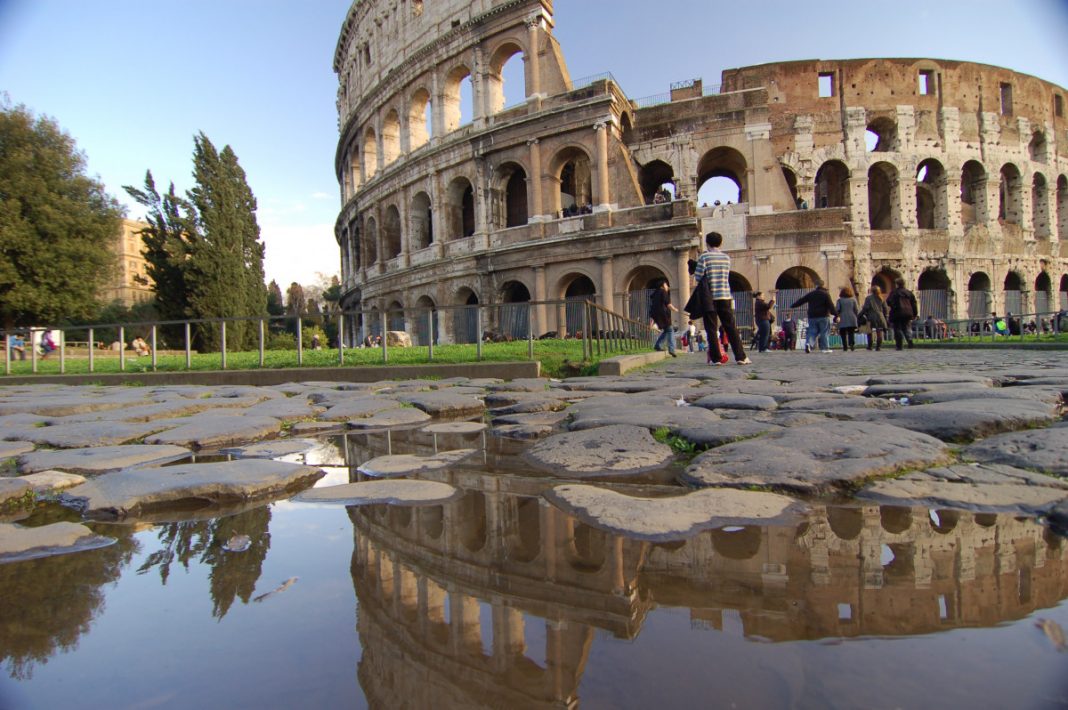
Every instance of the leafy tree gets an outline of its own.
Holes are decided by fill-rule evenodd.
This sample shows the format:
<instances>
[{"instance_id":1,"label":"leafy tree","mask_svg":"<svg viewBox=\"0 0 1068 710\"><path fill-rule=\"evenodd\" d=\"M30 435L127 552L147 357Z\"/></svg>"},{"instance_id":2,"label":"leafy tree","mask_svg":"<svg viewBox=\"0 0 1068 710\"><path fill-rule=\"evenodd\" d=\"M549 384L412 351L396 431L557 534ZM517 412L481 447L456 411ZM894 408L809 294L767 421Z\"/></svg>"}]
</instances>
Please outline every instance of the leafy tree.
<instances>
[{"instance_id":1,"label":"leafy tree","mask_svg":"<svg viewBox=\"0 0 1068 710\"><path fill-rule=\"evenodd\" d=\"M280 316L285 314L284 299L278 283L273 279L268 286L267 313L272 316Z\"/></svg>"},{"instance_id":2,"label":"leafy tree","mask_svg":"<svg viewBox=\"0 0 1068 710\"><path fill-rule=\"evenodd\" d=\"M302 315L306 310L307 306L307 302L303 287L298 282L292 282L286 293L286 312L292 315Z\"/></svg>"},{"instance_id":3,"label":"leafy tree","mask_svg":"<svg viewBox=\"0 0 1068 710\"><path fill-rule=\"evenodd\" d=\"M5 329L91 317L99 306L96 295L112 274L116 262L112 246L120 231L123 211L98 180L86 176L86 158L77 148L74 140L49 117L37 117L23 105L13 106L6 100L0 100L0 319Z\"/></svg>"}]
</instances>

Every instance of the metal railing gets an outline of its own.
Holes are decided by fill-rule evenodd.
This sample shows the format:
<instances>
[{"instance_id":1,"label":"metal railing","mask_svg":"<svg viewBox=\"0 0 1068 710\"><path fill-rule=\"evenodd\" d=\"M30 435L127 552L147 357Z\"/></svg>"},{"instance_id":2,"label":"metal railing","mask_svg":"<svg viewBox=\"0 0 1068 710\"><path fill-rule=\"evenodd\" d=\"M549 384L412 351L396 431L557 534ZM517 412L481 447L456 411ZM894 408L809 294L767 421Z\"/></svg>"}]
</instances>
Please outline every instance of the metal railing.
<instances>
[{"instance_id":1,"label":"metal railing","mask_svg":"<svg viewBox=\"0 0 1068 710\"><path fill-rule=\"evenodd\" d=\"M1045 339L1051 341L1068 331L1068 313L1062 310L1015 314L1011 318L1001 317L995 320L989 317L947 320L934 319L931 323L925 319L918 319L912 323L913 338L920 340L956 342L1039 342Z\"/></svg>"},{"instance_id":2,"label":"metal railing","mask_svg":"<svg viewBox=\"0 0 1068 710\"><path fill-rule=\"evenodd\" d=\"M621 315L581 297L561 300L431 307L377 309L315 314L80 325L41 326L3 334L5 346L16 332L32 332L25 349L30 371L36 375L44 358L34 344L33 332L57 331L56 352L46 355L59 360L59 373L67 373L69 360L87 360L87 372L97 372L99 360L117 358L119 372L126 372L130 360L148 362L139 370L159 370L161 350L166 351L168 370L194 370L194 356L214 355L214 366L225 371L236 352L255 352L253 363L244 360L244 366L267 368L268 352L296 352L296 366L303 366L307 353L314 350L332 351L329 360L317 355L315 365L373 364L365 358L346 358L346 352L371 348L380 351L380 363L389 362L391 350L426 348L425 363L435 360L435 349L450 345L475 345L475 361L484 359L483 349L506 343L526 342L526 359L536 359L539 341L580 340L583 360L622 352L652 348L652 329L643 321ZM324 336L315 344L304 342L305 325L332 332L329 344ZM144 339L143 356L129 354L126 338L131 335ZM4 347L5 374L12 374L14 359L12 347ZM228 346L228 329L253 347ZM291 337L294 346L286 347Z\"/></svg>"}]
</instances>

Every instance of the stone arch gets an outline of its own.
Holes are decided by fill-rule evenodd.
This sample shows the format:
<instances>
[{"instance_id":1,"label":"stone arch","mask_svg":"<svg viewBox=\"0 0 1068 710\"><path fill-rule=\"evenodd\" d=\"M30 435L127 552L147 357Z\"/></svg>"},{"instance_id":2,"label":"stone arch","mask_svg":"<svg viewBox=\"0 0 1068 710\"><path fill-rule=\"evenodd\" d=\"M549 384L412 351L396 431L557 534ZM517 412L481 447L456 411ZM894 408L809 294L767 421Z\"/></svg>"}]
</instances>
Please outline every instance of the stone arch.
<instances>
[{"instance_id":1,"label":"stone arch","mask_svg":"<svg viewBox=\"0 0 1068 710\"><path fill-rule=\"evenodd\" d=\"M560 213L564 216L570 216L592 206L592 165L589 155L583 147L569 146L558 151L551 161L551 174L560 184L553 197L553 211Z\"/></svg>"},{"instance_id":2,"label":"stone arch","mask_svg":"<svg viewBox=\"0 0 1068 710\"><path fill-rule=\"evenodd\" d=\"M821 165L816 174L815 183L815 203L814 208L848 207L850 203L849 194L849 183L850 171L844 163L838 160L830 160Z\"/></svg>"},{"instance_id":3,"label":"stone arch","mask_svg":"<svg viewBox=\"0 0 1068 710\"><path fill-rule=\"evenodd\" d=\"M801 266L796 266L783 271L778 277L775 284L776 290L808 290L815 287L815 285L820 279L817 273L813 270L807 267Z\"/></svg>"},{"instance_id":4,"label":"stone arch","mask_svg":"<svg viewBox=\"0 0 1068 710\"><path fill-rule=\"evenodd\" d=\"M726 558L734 560L750 560L758 554L763 542L763 534L761 528L756 526L747 526L738 528L723 528L710 531L714 551Z\"/></svg>"},{"instance_id":5,"label":"stone arch","mask_svg":"<svg viewBox=\"0 0 1068 710\"><path fill-rule=\"evenodd\" d=\"M620 136L623 143L630 143L633 138L633 124L630 112L625 111L621 113L619 122L620 128Z\"/></svg>"},{"instance_id":6,"label":"stone arch","mask_svg":"<svg viewBox=\"0 0 1068 710\"><path fill-rule=\"evenodd\" d=\"M931 529L940 534L944 535L950 533L956 528L960 518L960 512L955 510L941 509L930 511L929 518Z\"/></svg>"},{"instance_id":7,"label":"stone arch","mask_svg":"<svg viewBox=\"0 0 1068 710\"><path fill-rule=\"evenodd\" d=\"M418 250L424 249L430 246L434 241L433 231L432 204L429 196L425 191L420 191L412 198L410 218L411 230L411 250Z\"/></svg>"},{"instance_id":8,"label":"stone arch","mask_svg":"<svg viewBox=\"0 0 1068 710\"><path fill-rule=\"evenodd\" d=\"M362 184L361 173L361 165L359 148L353 144L349 157L349 182L351 190L350 197L360 189Z\"/></svg>"},{"instance_id":9,"label":"stone arch","mask_svg":"<svg viewBox=\"0 0 1068 710\"><path fill-rule=\"evenodd\" d=\"M474 190L470 180L460 175L451 181L447 190L447 201L448 239L453 240L472 236L475 232L475 209Z\"/></svg>"},{"instance_id":10,"label":"stone arch","mask_svg":"<svg viewBox=\"0 0 1068 710\"><path fill-rule=\"evenodd\" d=\"M427 537L432 540L436 540L440 539L444 531L444 513L443 506L439 505L435 506L427 507L417 509L417 515L421 532Z\"/></svg>"},{"instance_id":11,"label":"stone arch","mask_svg":"<svg viewBox=\"0 0 1068 710\"><path fill-rule=\"evenodd\" d=\"M795 205L800 209L800 203L798 187L798 176L794 169L784 164L780 164L781 171L792 199Z\"/></svg>"},{"instance_id":12,"label":"stone arch","mask_svg":"<svg viewBox=\"0 0 1068 710\"><path fill-rule=\"evenodd\" d=\"M869 225L872 230L886 230L898 228L896 219L899 212L898 177L898 169L890 163L881 161L872 165L868 172L868 208Z\"/></svg>"},{"instance_id":13,"label":"stone arch","mask_svg":"<svg viewBox=\"0 0 1068 710\"><path fill-rule=\"evenodd\" d=\"M569 522L570 532L567 548L567 555L572 568L580 572L592 573L600 571L604 565L607 558L607 534L603 531L571 518Z\"/></svg>"},{"instance_id":14,"label":"stone arch","mask_svg":"<svg viewBox=\"0 0 1068 710\"><path fill-rule=\"evenodd\" d=\"M657 194L664 190L668 191L673 199L675 195L674 172L672 167L664 161L656 159L642 166L639 175L640 186L645 204L652 204L657 201Z\"/></svg>"},{"instance_id":15,"label":"stone arch","mask_svg":"<svg viewBox=\"0 0 1068 710\"><path fill-rule=\"evenodd\" d=\"M525 303L531 301L531 293L526 284L518 280L511 280L506 282L500 287L499 294L499 302L504 304Z\"/></svg>"},{"instance_id":16,"label":"stone arch","mask_svg":"<svg viewBox=\"0 0 1068 710\"><path fill-rule=\"evenodd\" d=\"M445 78L442 105L442 112L444 121L444 131L449 132L460 127L462 118L462 94L466 85L471 93L473 102L473 88L471 70L465 65L461 64L455 67L446 74Z\"/></svg>"},{"instance_id":17,"label":"stone arch","mask_svg":"<svg viewBox=\"0 0 1068 710\"><path fill-rule=\"evenodd\" d=\"M364 136L363 150L362 151L364 168L366 179L369 180L373 178L377 171L378 166L377 157L378 153L377 138L374 128L369 126L366 130Z\"/></svg>"},{"instance_id":18,"label":"stone arch","mask_svg":"<svg viewBox=\"0 0 1068 710\"><path fill-rule=\"evenodd\" d=\"M517 279L503 283L498 292L498 302L501 304L498 309L498 321L497 328L500 335L507 338L520 339L527 339L530 335L530 308L527 304L532 300L530 290L527 285Z\"/></svg>"},{"instance_id":19,"label":"stone arch","mask_svg":"<svg viewBox=\"0 0 1068 710\"><path fill-rule=\"evenodd\" d=\"M897 535L905 532L911 527L912 519L912 513L910 508L902 506L880 506L880 520L882 529L891 534Z\"/></svg>"},{"instance_id":20,"label":"stone arch","mask_svg":"<svg viewBox=\"0 0 1068 710\"><path fill-rule=\"evenodd\" d=\"M381 136L383 156L383 165L389 165L397 160L401 154L401 144L400 140L401 126L398 112L394 109L390 109L383 121L382 126L382 136Z\"/></svg>"},{"instance_id":21,"label":"stone arch","mask_svg":"<svg viewBox=\"0 0 1068 710\"><path fill-rule=\"evenodd\" d=\"M529 563L535 561L541 553L541 508L540 499L536 497L520 496L514 496L509 499L509 521L506 537L507 552L510 559L520 563Z\"/></svg>"},{"instance_id":22,"label":"stone arch","mask_svg":"<svg viewBox=\"0 0 1068 710\"><path fill-rule=\"evenodd\" d=\"M1032 135L1028 148L1030 160L1037 163L1045 164L1047 161L1047 142L1045 133L1040 130L1036 130Z\"/></svg>"},{"instance_id":23,"label":"stone arch","mask_svg":"<svg viewBox=\"0 0 1068 710\"><path fill-rule=\"evenodd\" d=\"M700 159L697 166L697 179L698 199L707 201L702 194L702 189L706 184L718 178L725 178L733 183L737 188L738 193L735 201L740 203L747 202L749 198L748 175L748 166L745 157L736 149L726 146L720 146L706 152Z\"/></svg>"},{"instance_id":24,"label":"stone arch","mask_svg":"<svg viewBox=\"0 0 1068 710\"><path fill-rule=\"evenodd\" d=\"M879 286L884 298L885 298L894 287L894 284L897 279L902 277L900 272L884 264L873 276L871 281L871 285Z\"/></svg>"},{"instance_id":25,"label":"stone arch","mask_svg":"<svg viewBox=\"0 0 1068 710\"><path fill-rule=\"evenodd\" d=\"M452 310L453 320L453 339L458 344L468 344L477 342L481 335L478 325L478 311L477 307L480 303L479 296L471 287L463 286L456 292L453 302L459 306L468 306L464 308L459 308Z\"/></svg>"},{"instance_id":26,"label":"stone arch","mask_svg":"<svg viewBox=\"0 0 1068 710\"><path fill-rule=\"evenodd\" d=\"M752 292L753 289L748 279L743 275L734 271L729 271L729 288L732 293L743 292Z\"/></svg>"},{"instance_id":27,"label":"stone arch","mask_svg":"<svg viewBox=\"0 0 1068 710\"><path fill-rule=\"evenodd\" d=\"M670 280L659 267L648 265L641 265L629 272L623 280L623 290L626 294L627 310L626 314L629 318L643 322L647 321L648 313L649 297L661 280Z\"/></svg>"},{"instance_id":28,"label":"stone arch","mask_svg":"<svg viewBox=\"0 0 1068 710\"><path fill-rule=\"evenodd\" d=\"M1034 311L1037 313L1047 313L1054 310L1053 305L1052 281L1048 272L1042 269L1039 273L1034 282Z\"/></svg>"},{"instance_id":29,"label":"stone arch","mask_svg":"<svg viewBox=\"0 0 1068 710\"><path fill-rule=\"evenodd\" d=\"M366 264L372 264L378 261L378 237L377 222L373 216L368 216L365 222L363 252L366 256Z\"/></svg>"},{"instance_id":30,"label":"stone arch","mask_svg":"<svg viewBox=\"0 0 1068 710\"><path fill-rule=\"evenodd\" d=\"M487 519L485 495L480 491L469 491L457 502L458 513L456 517L458 524L461 542L468 551L477 552L483 549L487 540Z\"/></svg>"},{"instance_id":31,"label":"stone arch","mask_svg":"<svg viewBox=\"0 0 1068 710\"><path fill-rule=\"evenodd\" d=\"M917 283L917 299L921 317L925 318L929 315L941 320L948 320L950 316L950 306L952 299L952 283L944 268L934 267L929 267L922 272Z\"/></svg>"},{"instance_id":32,"label":"stone arch","mask_svg":"<svg viewBox=\"0 0 1068 710\"><path fill-rule=\"evenodd\" d=\"M929 158L922 161L917 167L916 186L916 224L919 229L948 229L948 204L946 192L947 181L945 168L937 159Z\"/></svg>"},{"instance_id":33,"label":"stone arch","mask_svg":"<svg viewBox=\"0 0 1068 710\"><path fill-rule=\"evenodd\" d=\"M973 319L985 319L991 314L993 306L992 299L992 285L990 277L984 272L980 271L971 273L968 283L968 318Z\"/></svg>"},{"instance_id":34,"label":"stone arch","mask_svg":"<svg viewBox=\"0 0 1068 710\"><path fill-rule=\"evenodd\" d=\"M1022 177L1019 169L1014 163L1006 163L1000 170L999 206L998 219L1005 223L1020 225L1022 214Z\"/></svg>"},{"instance_id":35,"label":"stone arch","mask_svg":"<svg viewBox=\"0 0 1068 710\"><path fill-rule=\"evenodd\" d=\"M416 311L413 315L414 325L414 335L415 345L427 345L431 342L437 343L439 336L439 321L435 301L428 295L422 295L415 302Z\"/></svg>"},{"instance_id":36,"label":"stone arch","mask_svg":"<svg viewBox=\"0 0 1068 710\"><path fill-rule=\"evenodd\" d=\"M484 78L488 96L489 104L488 108L491 115L499 112L506 108L508 103L506 95L507 88L505 75L513 73L505 68L512 68L512 62L518 62L521 68L525 63L525 53L523 47L514 40L507 40L490 55L489 70ZM524 77L522 94L525 99L528 94ZM515 105L521 102L515 101L510 105Z\"/></svg>"},{"instance_id":37,"label":"stone arch","mask_svg":"<svg viewBox=\"0 0 1068 710\"><path fill-rule=\"evenodd\" d=\"M389 303L386 310L387 328L393 331L406 331L406 315L404 307L400 300L395 299Z\"/></svg>"},{"instance_id":38,"label":"stone arch","mask_svg":"<svg viewBox=\"0 0 1068 710\"><path fill-rule=\"evenodd\" d=\"M498 183L501 187L500 198L502 202L499 208L503 219L503 227L508 228L528 224L528 196L527 173L521 165L515 162L507 162L497 169Z\"/></svg>"},{"instance_id":39,"label":"stone arch","mask_svg":"<svg viewBox=\"0 0 1068 710\"><path fill-rule=\"evenodd\" d=\"M433 124L430 118L432 114L432 99L430 93L424 88L420 87L410 96L408 122L409 150L413 151L427 144L433 133Z\"/></svg>"},{"instance_id":40,"label":"stone arch","mask_svg":"<svg viewBox=\"0 0 1068 710\"><path fill-rule=\"evenodd\" d=\"M966 162L962 168L961 179L961 193L960 197L961 209L960 217L962 224L966 229L972 226L985 223L989 220L989 209L987 203L987 189L988 175L983 165L979 161L971 160Z\"/></svg>"},{"instance_id":41,"label":"stone arch","mask_svg":"<svg viewBox=\"0 0 1068 710\"><path fill-rule=\"evenodd\" d=\"M1003 285L1004 311L1018 316L1023 311L1023 293L1025 281L1023 275L1013 269L1007 272Z\"/></svg>"},{"instance_id":42,"label":"stone arch","mask_svg":"<svg viewBox=\"0 0 1068 710\"><path fill-rule=\"evenodd\" d=\"M383 247L384 251L383 256L384 260L389 260L398 257L402 252L402 232L400 214L398 208L394 205L388 205L383 216L382 227Z\"/></svg>"},{"instance_id":43,"label":"stone arch","mask_svg":"<svg viewBox=\"0 0 1068 710\"><path fill-rule=\"evenodd\" d=\"M1059 286L1060 302L1060 308L1063 310L1068 308L1068 274L1066 274L1061 277Z\"/></svg>"},{"instance_id":44,"label":"stone arch","mask_svg":"<svg viewBox=\"0 0 1068 710\"><path fill-rule=\"evenodd\" d=\"M585 301L596 301L597 291L594 280L589 276L580 272L571 272L560 279L558 287L558 297L566 301L564 319L567 334L576 334L583 331L583 326L587 321L585 314Z\"/></svg>"},{"instance_id":45,"label":"stone arch","mask_svg":"<svg viewBox=\"0 0 1068 710\"><path fill-rule=\"evenodd\" d=\"M1031 194L1032 204L1032 221L1034 236L1039 239L1049 239L1051 235L1051 230L1049 210L1049 192L1047 180L1042 173L1036 172L1033 177Z\"/></svg>"},{"instance_id":46,"label":"stone arch","mask_svg":"<svg viewBox=\"0 0 1068 710\"><path fill-rule=\"evenodd\" d=\"M1056 209L1056 213L1057 233L1060 240L1068 240L1068 177L1062 174L1057 178Z\"/></svg>"},{"instance_id":47,"label":"stone arch","mask_svg":"<svg viewBox=\"0 0 1068 710\"><path fill-rule=\"evenodd\" d=\"M835 506L827 509L828 524L837 537L842 540L852 540L857 538L864 529L864 516L863 509L852 507L839 507Z\"/></svg>"},{"instance_id":48,"label":"stone arch","mask_svg":"<svg viewBox=\"0 0 1068 710\"><path fill-rule=\"evenodd\" d=\"M875 119L868 124L866 131L866 148L868 152L892 152L898 150L898 130L896 121L888 117L884 116Z\"/></svg>"}]
</instances>

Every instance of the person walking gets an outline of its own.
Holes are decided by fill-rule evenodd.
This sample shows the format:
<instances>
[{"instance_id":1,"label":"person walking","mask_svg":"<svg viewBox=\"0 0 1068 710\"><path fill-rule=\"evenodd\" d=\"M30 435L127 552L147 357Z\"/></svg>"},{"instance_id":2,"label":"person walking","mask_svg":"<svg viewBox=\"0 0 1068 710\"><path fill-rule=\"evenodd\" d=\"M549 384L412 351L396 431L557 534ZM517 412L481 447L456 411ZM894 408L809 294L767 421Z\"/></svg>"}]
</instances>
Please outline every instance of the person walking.
<instances>
[{"instance_id":1,"label":"person walking","mask_svg":"<svg viewBox=\"0 0 1068 710\"><path fill-rule=\"evenodd\" d=\"M690 353L696 352L696 343L697 331L694 323L690 322L687 329L687 348Z\"/></svg>"},{"instance_id":2,"label":"person walking","mask_svg":"<svg viewBox=\"0 0 1068 710\"><path fill-rule=\"evenodd\" d=\"M879 352L887 328L888 316L888 306L882 296L881 288L877 285L872 285L869 294L866 298L861 310L861 315L867 322L871 329L871 333L868 340L867 349L872 351L874 342L874 350Z\"/></svg>"},{"instance_id":3,"label":"person walking","mask_svg":"<svg viewBox=\"0 0 1068 710\"><path fill-rule=\"evenodd\" d=\"M835 306L838 313L837 319L838 329L842 342L843 352L855 351L855 335L858 325L859 307L853 291L851 287L847 286L840 289L838 301Z\"/></svg>"},{"instance_id":4,"label":"person walking","mask_svg":"<svg viewBox=\"0 0 1068 710\"><path fill-rule=\"evenodd\" d=\"M771 310L775 304L774 297L767 301L763 300L763 293L759 291L754 294L755 299L754 306L754 315L756 323L757 333L757 342L758 352L763 353L767 352L769 345L771 329Z\"/></svg>"},{"instance_id":5,"label":"person walking","mask_svg":"<svg viewBox=\"0 0 1068 710\"><path fill-rule=\"evenodd\" d=\"M796 349L797 331L797 325L788 311L783 318L782 322L783 344L784 351L791 351Z\"/></svg>"},{"instance_id":6,"label":"person walking","mask_svg":"<svg viewBox=\"0 0 1068 710\"><path fill-rule=\"evenodd\" d=\"M911 322L917 318L918 305L914 294L905 287L904 278L896 278L894 287L887 299L887 304L889 308L889 319L890 325L893 329L896 350L903 350L903 341L907 341L908 348L913 348L913 340L911 332Z\"/></svg>"},{"instance_id":7,"label":"person walking","mask_svg":"<svg viewBox=\"0 0 1068 710\"><path fill-rule=\"evenodd\" d=\"M719 326L721 322L738 365L749 365L751 361L746 355L739 337L734 319L733 304L729 285L730 257L720 249L723 239L722 235L716 232L709 232L705 238L707 249L698 259L693 275L696 286L685 309L695 320L698 316L702 319L708 343L709 362L716 365L726 364L728 355L721 351L718 335Z\"/></svg>"},{"instance_id":8,"label":"person walking","mask_svg":"<svg viewBox=\"0 0 1068 710\"><path fill-rule=\"evenodd\" d=\"M805 353L810 352L817 345L821 353L832 353L829 347L828 338L830 332L831 318L837 315L837 311L825 285L821 280L816 280L815 288L798 299L789 307L792 309L807 304L808 310L808 328L806 334Z\"/></svg>"},{"instance_id":9,"label":"person walking","mask_svg":"<svg viewBox=\"0 0 1068 710\"><path fill-rule=\"evenodd\" d=\"M670 301L670 288L667 279L662 279L650 296L650 321L662 330L654 345L655 351L663 351L663 344L666 338L668 353L673 357L677 357L676 350L673 324L671 315L672 311L678 312L677 308Z\"/></svg>"}]
</instances>

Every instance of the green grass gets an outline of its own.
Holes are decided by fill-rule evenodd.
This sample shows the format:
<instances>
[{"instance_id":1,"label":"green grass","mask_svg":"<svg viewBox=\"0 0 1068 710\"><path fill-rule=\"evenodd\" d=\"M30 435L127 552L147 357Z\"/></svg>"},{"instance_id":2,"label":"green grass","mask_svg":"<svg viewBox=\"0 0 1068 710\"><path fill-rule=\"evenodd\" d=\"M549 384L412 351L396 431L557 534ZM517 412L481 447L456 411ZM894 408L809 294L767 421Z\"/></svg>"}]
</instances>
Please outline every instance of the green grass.
<instances>
[{"instance_id":1,"label":"green grass","mask_svg":"<svg viewBox=\"0 0 1068 710\"><path fill-rule=\"evenodd\" d=\"M345 350L344 367L367 366L471 363L477 361L476 345L435 345L432 361L428 357L427 347L393 348L388 349L388 362L384 364L381 349L357 348ZM583 345L581 340L540 340L534 342L534 359L541 361L543 374L554 377L595 373L598 360L622 353L603 353L598 357L595 346L593 358L584 362L582 356ZM339 366L337 349L303 352L302 364L298 365L296 351L265 351L263 367L267 369L329 367ZM482 362L512 362L530 359L527 340L504 343L484 343L482 350ZM259 369L259 353L255 351L227 352L226 370ZM221 369L220 353L195 354L191 356L190 371L216 371ZM185 354L159 354L155 370L165 372L186 371ZM118 356L110 353L96 355L93 373L120 373ZM64 367L67 374L89 374L89 360L82 351L81 357L69 354ZM126 357L125 372L136 373L152 371L151 358ZM38 361L37 374L50 375L60 374L59 355L55 353L47 359ZM13 375L33 375L31 361L12 361L10 370Z\"/></svg>"}]
</instances>

